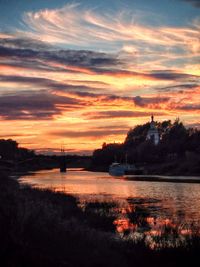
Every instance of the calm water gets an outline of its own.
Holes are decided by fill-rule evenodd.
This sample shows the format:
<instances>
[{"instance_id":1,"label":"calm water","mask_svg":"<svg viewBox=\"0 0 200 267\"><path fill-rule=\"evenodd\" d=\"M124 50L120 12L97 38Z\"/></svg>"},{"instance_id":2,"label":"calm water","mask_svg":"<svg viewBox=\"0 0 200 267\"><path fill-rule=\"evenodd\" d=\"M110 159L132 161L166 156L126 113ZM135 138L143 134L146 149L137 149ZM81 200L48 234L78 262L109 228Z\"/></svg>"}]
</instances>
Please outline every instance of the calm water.
<instances>
[{"instance_id":1,"label":"calm water","mask_svg":"<svg viewBox=\"0 0 200 267\"><path fill-rule=\"evenodd\" d=\"M115 178L106 173L84 171L77 169L72 169L65 173L61 173L56 169L48 171L39 171L19 178L21 183L29 184L35 187L44 188L49 188L53 190L62 191L74 195L79 198L80 203L95 202L115 202L117 207L117 217L114 222L117 232L121 233L127 230L138 233L142 231L152 235L160 235L164 226L165 230L167 226L176 227L180 233L188 233L191 227L200 227L200 184L181 183L161 182L130 181L122 178Z\"/></svg>"}]
</instances>

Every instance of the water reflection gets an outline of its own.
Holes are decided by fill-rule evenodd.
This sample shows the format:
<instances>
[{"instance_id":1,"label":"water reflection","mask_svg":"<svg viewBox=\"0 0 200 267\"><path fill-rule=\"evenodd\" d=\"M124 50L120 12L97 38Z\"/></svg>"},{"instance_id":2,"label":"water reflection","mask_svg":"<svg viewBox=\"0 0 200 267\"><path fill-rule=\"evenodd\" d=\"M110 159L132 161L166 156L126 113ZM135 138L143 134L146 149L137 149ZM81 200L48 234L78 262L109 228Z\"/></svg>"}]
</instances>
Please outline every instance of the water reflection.
<instances>
[{"instance_id":1,"label":"water reflection","mask_svg":"<svg viewBox=\"0 0 200 267\"><path fill-rule=\"evenodd\" d=\"M135 181L130 181L123 179L112 178L107 173L96 173L78 170L70 170L66 173L60 173L56 169L51 171L42 171L27 175L19 179L21 183L27 183L40 188L51 188L52 190L61 191L75 195L80 200L80 206L88 212L100 213L103 217L106 227L111 230L114 225L115 230L121 237L135 239L146 238L146 242L152 247L175 244L182 242L185 236L195 235L199 234L200 206L200 184L155 182ZM106 221L103 213L107 213L108 221ZM159 238L157 241L157 237L162 237L162 245ZM107 203L107 205L101 203Z\"/></svg>"}]
</instances>

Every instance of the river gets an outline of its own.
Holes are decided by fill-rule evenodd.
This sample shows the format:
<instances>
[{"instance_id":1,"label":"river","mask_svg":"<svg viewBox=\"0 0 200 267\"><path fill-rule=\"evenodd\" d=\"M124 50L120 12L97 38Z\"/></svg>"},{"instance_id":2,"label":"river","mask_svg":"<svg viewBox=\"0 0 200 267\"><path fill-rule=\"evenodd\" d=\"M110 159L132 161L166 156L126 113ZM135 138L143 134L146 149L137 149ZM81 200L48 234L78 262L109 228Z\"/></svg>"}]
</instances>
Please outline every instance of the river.
<instances>
[{"instance_id":1,"label":"river","mask_svg":"<svg viewBox=\"0 0 200 267\"><path fill-rule=\"evenodd\" d=\"M82 171L81 169L70 169L65 173L60 173L58 169L39 171L22 176L19 180L21 184L28 184L34 187L43 188L47 188L52 190L61 191L75 196L79 199L80 203L93 202L109 202L116 203L118 215L114 223L118 232L121 233L128 229L135 233L141 232L141 225L147 233L156 234L160 234L163 228L169 227L178 229L179 233L190 233L191 228L200 227L200 184L196 183L153 182L151 181L131 181L121 177L118 178L112 177L107 173ZM135 215L130 219L129 214Z\"/></svg>"}]
</instances>

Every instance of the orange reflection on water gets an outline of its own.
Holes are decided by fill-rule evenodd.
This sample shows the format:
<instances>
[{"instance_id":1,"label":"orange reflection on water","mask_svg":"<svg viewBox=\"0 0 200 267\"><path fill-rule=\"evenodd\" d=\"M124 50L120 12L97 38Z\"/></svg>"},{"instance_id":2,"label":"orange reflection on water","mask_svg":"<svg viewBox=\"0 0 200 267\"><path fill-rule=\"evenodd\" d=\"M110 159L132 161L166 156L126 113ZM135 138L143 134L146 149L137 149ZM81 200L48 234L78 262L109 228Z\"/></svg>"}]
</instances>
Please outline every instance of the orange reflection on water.
<instances>
[{"instance_id":1,"label":"orange reflection on water","mask_svg":"<svg viewBox=\"0 0 200 267\"><path fill-rule=\"evenodd\" d=\"M130 222L130 220L126 218L122 219L118 219L114 220L113 224L116 225L116 230L118 233L122 233L128 230L131 231L135 231L137 229L137 225Z\"/></svg>"},{"instance_id":2,"label":"orange reflection on water","mask_svg":"<svg viewBox=\"0 0 200 267\"><path fill-rule=\"evenodd\" d=\"M160 246L159 242L163 241L165 245L177 244L178 240L182 240L191 236L200 234L200 184L162 183L155 183L135 181L129 181L119 178L113 178L105 173L97 173L82 171L78 170L70 170L65 174L60 174L58 170L46 171L37 172L35 175L29 174L21 178L21 182L30 184L40 188L49 188L53 190L60 191L77 196L80 203L89 203L93 202L102 203L110 203L115 205L107 205L108 209L106 213L112 216L111 224L113 223L117 232L122 237L134 238L139 235L146 240L148 245L152 248ZM105 211L105 205L99 208L99 212ZM91 207L91 212L98 212L97 208L93 210Z\"/></svg>"},{"instance_id":3,"label":"orange reflection on water","mask_svg":"<svg viewBox=\"0 0 200 267\"><path fill-rule=\"evenodd\" d=\"M145 235L156 236L161 236L162 232L161 230L152 229L152 230L145 232Z\"/></svg>"}]
</instances>

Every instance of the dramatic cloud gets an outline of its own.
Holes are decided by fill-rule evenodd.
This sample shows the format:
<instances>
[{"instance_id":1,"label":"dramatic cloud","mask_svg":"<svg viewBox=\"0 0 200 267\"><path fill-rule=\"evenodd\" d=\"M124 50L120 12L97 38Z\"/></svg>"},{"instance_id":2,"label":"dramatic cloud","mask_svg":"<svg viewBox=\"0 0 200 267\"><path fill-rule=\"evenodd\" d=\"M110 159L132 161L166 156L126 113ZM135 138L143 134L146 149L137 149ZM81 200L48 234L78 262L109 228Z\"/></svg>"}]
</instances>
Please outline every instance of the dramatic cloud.
<instances>
[{"instance_id":1,"label":"dramatic cloud","mask_svg":"<svg viewBox=\"0 0 200 267\"><path fill-rule=\"evenodd\" d=\"M64 90L71 91L76 91L80 90L85 91L94 91L94 90L98 91L100 89L98 88L88 86L80 85L75 85L59 82L50 79L35 77L28 77L18 76L4 75L0 75L0 83L7 83L5 82L14 83L18 83L31 85L33 89L42 89L40 88L48 89L50 92L51 88L53 90L66 91Z\"/></svg>"},{"instance_id":2,"label":"dramatic cloud","mask_svg":"<svg viewBox=\"0 0 200 267\"><path fill-rule=\"evenodd\" d=\"M188 104L186 105L178 105L174 108L186 111L200 111L200 104Z\"/></svg>"},{"instance_id":3,"label":"dramatic cloud","mask_svg":"<svg viewBox=\"0 0 200 267\"><path fill-rule=\"evenodd\" d=\"M0 63L0 68L12 68L29 69L53 72L65 72L92 75L99 75L110 76L114 78L128 78L148 80L157 81L161 80L166 81L186 80L187 79L195 81L195 80L200 78L198 75L193 75L176 71L170 70L172 71L165 70L161 71L145 72L139 72L124 70L119 68L117 69L108 68L108 58L104 61L102 58L101 64L103 64L103 60L105 65L98 68L92 63L93 59L87 59L87 62L77 60L75 54L78 58L81 52L79 51L74 52L74 56L72 61L67 55L69 53L70 55L72 51L66 51L66 59L63 57L56 57L53 51L44 53L28 50L20 50L4 48L0 47L0 59L1 57L14 60L10 62ZM20 80L20 78L16 78L16 82ZM100 56L95 58L99 61ZM90 52L88 50L88 57L90 56ZM113 63L114 65L114 59L112 59Z\"/></svg>"},{"instance_id":4,"label":"dramatic cloud","mask_svg":"<svg viewBox=\"0 0 200 267\"><path fill-rule=\"evenodd\" d=\"M149 113L147 112L137 111L119 110L114 110L110 111L105 111L89 113L84 113L83 116L87 117L89 119L104 119L121 118L127 118L136 117L134 118L141 117L149 117ZM162 115L165 113L157 113L157 115Z\"/></svg>"},{"instance_id":5,"label":"dramatic cloud","mask_svg":"<svg viewBox=\"0 0 200 267\"><path fill-rule=\"evenodd\" d=\"M189 80L199 79L198 75L189 74L179 70L172 70L138 71L128 70L127 62L122 60L117 54L103 53L85 50L55 50L41 49L42 45L36 42L35 49L32 49L35 43L31 39L29 43L28 40L24 41L24 49L19 48L19 44L23 41L9 38L9 42L7 39L3 39L3 45L0 45L0 67L5 69L9 67L15 69L27 70L27 69L40 71L64 73L79 74L98 76L102 75L114 78L132 78L136 80L146 80L157 81L161 80L165 81L191 79ZM10 43L14 44L11 47Z\"/></svg>"},{"instance_id":6,"label":"dramatic cloud","mask_svg":"<svg viewBox=\"0 0 200 267\"><path fill-rule=\"evenodd\" d=\"M200 86L200 82L199 84L193 83L188 83L186 84L181 84L169 86L160 88L156 88L157 91L165 92L178 91L180 92L189 90L190 91L194 89L199 87Z\"/></svg>"},{"instance_id":7,"label":"dramatic cloud","mask_svg":"<svg viewBox=\"0 0 200 267\"><path fill-rule=\"evenodd\" d=\"M20 37L17 37L14 35L9 36L9 38L6 36L2 36L0 32L0 46L6 47L9 48L23 49L40 50L49 50L54 48L51 45L41 41L30 38L26 38L26 37L23 38L19 36Z\"/></svg>"},{"instance_id":8,"label":"dramatic cloud","mask_svg":"<svg viewBox=\"0 0 200 267\"><path fill-rule=\"evenodd\" d=\"M88 92L76 91L72 91L74 92L68 92L69 95L78 97L83 98L91 99L93 101L98 100L100 102L109 102L113 103L115 101L133 102L133 98L131 97L124 97L112 94L100 94Z\"/></svg>"},{"instance_id":9,"label":"dramatic cloud","mask_svg":"<svg viewBox=\"0 0 200 267\"><path fill-rule=\"evenodd\" d=\"M145 97L137 96L133 98L133 100L136 106L144 107L151 106L155 108L157 104L165 103L169 101L171 99L168 97Z\"/></svg>"},{"instance_id":10,"label":"dramatic cloud","mask_svg":"<svg viewBox=\"0 0 200 267\"><path fill-rule=\"evenodd\" d=\"M63 111L58 107L61 106L65 108L65 109L70 111L79 107L80 107L81 103L78 103L76 99L65 97L61 97L54 95L47 94L43 92L39 93L35 93L33 94L29 93L10 95L0 97L0 117L5 120L45 120L52 119L54 115L59 115Z\"/></svg>"},{"instance_id":11,"label":"dramatic cloud","mask_svg":"<svg viewBox=\"0 0 200 267\"><path fill-rule=\"evenodd\" d=\"M170 4L166 0L153 11L154 5L146 1L132 1L129 10L117 2L115 8L108 9L108 2L101 3L102 8L95 8L93 1L88 4L68 4L63 7L50 9L50 3L44 4L49 8L41 9L40 1L35 5L39 8L22 14L21 21L14 26L11 20L11 28L2 26L0 34L0 117L2 121L2 136L10 137L9 133L19 142L39 151L48 152L46 140L50 151L58 151L62 142L68 145L68 151L74 152L83 151L91 151L100 146L104 142L123 141L127 130L131 127L148 121L152 113L160 120L169 119L173 120L178 117L189 125L197 125L199 121L200 85L200 15L198 15L199 1L188 0L176 1ZM174 5L176 13L178 5L182 9L175 19L173 12L168 12ZM12 32L7 31L12 28Z\"/></svg>"},{"instance_id":12,"label":"dramatic cloud","mask_svg":"<svg viewBox=\"0 0 200 267\"><path fill-rule=\"evenodd\" d=\"M146 25L142 25L142 17L140 22L134 20L137 16L132 12L126 10L116 13L113 12L109 14L104 11L104 14L98 13L93 10L88 10L77 4L69 4L59 9L47 9L36 12L27 12L24 16L24 21L27 26L27 31L29 35L40 40L44 40L51 43L63 43L71 45L90 47L91 45L105 47L105 45L119 49L122 41L124 45L130 45L130 43L136 47L140 47L138 42L142 42L152 46L182 47L183 48L195 52L199 51L199 46L195 46L199 41L199 32L195 25L186 28L180 27L154 27ZM198 5L197 1L193 1Z\"/></svg>"},{"instance_id":13,"label":"dramatic cloud","mask_svg":"<svg viewBox=\"0 0 200 267\"><path fill-rule=\"evenodd\" d=\"M84 50L46 50L36 49L37 47L36 45L34 50L29 47L23 49L16 47L12 47L4 45L0 45L0 57L7 58L12 58L17 59L15 58L26 59L35 59L59 63L63 64L68 65L92 68L96 67L105 66L109 67L110 66L116 66L121 62L117 59L115 55Z\"/></svg>"},{"instance_id":14,"label":"dramatic cloud","mask_svg":"<svg viewBox=\"0 0 200 267\"><path fill-rule=\"evenodd\" d=\"M185 74L187 73L183 73L176 71L172 71L166 70L164 71L154 71L149 74L152 77L156 79L165 80L173 80L186 79L190 79L199 78L200 80L200 76Z\"/></svg>"},{"instance_id":15,"label":"dramatic cloud","mask_svg":"<svg viewBox=\"0 0 200 267\"><path fill-rule=\"evenodd\" d=\"M106 130L100 129L98 129L94 130L90 129L86 131L69 131L71 130L52 131L48 133L50 135L63 137L70 138L79 138L88 137L93 138L95 139L99 137L103 137L119 135L123 135L127 133L127 130L125 129L104 129Z\"/></svg>"}]
</instances>

